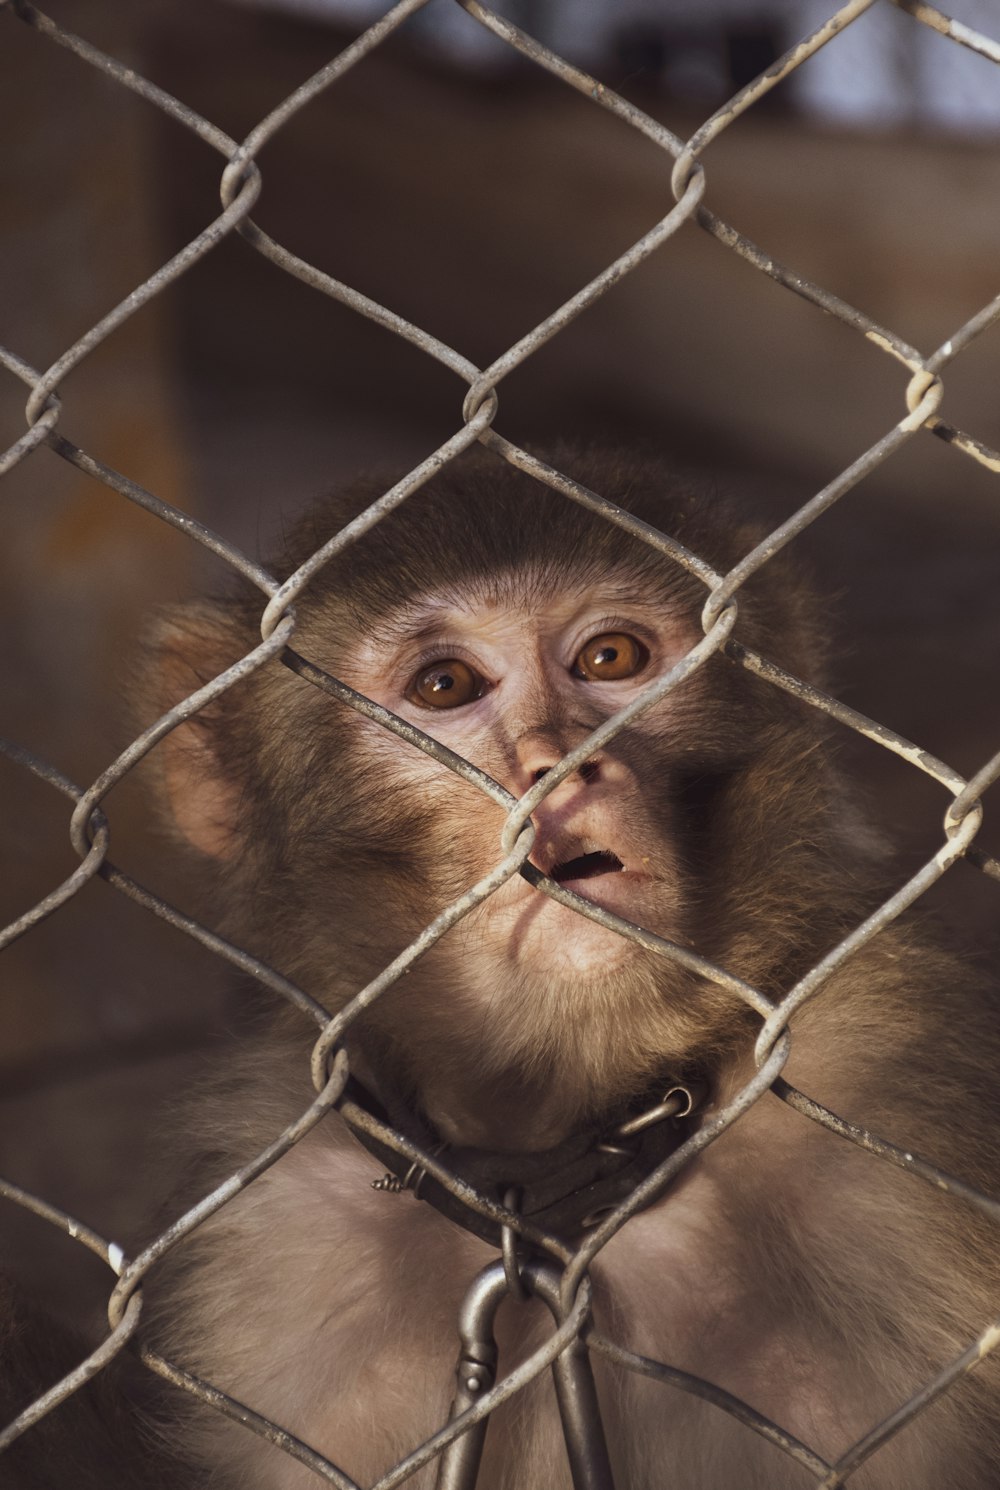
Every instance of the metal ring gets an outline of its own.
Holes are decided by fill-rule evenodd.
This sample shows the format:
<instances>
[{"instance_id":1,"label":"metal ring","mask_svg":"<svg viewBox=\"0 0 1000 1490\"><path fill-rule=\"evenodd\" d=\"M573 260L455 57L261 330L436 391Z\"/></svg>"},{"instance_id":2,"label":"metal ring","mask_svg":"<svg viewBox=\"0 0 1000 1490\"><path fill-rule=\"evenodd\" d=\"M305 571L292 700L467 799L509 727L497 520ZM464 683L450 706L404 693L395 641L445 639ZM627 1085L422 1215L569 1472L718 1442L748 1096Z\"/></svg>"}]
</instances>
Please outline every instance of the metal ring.
<instances>
[{"instance_id":1,"label":"metal ring","mask_svg":"<svg viewBox=\"0 0 1000 1490\"><path fill-rule=\"evenodd\" d=\"M427 1170L416 1160L410 1164L402 1181L402 1189L409 1189L415 1198L420 1198L420 1189L427 1176ZM431 1155L435 1157L444 1151L447 1145L444 1141L433 1146L430 1150Z\"/></svg>"},{"instance_id":2,"label":"metal ring","mask_svg":"<svg viewBox=\"0 0 1000 1490\"><path fill-rule=\"evenodd\" d=\"M690 1115L700 1104L704 1097L704 1090L700 1084L676 1084L668 1090L660 1103L633 1118L622 1123L614 1132L615 1137L630 1137L668 1118L684 1118Z\"/></svg>"},{"instance_id":3,"label":"metal ring","mask_svg":"<svg viewBox=\"0 0 1000 1490\"><path fill-rule=\"evenodd\" d=\"M508 1291L515 1298L524 1301L529 1297L529 1293L522 1279L518 1254L518 1234L509 1226L504 1224L501 1228L501 1251ZM505 1208L510 1211L519 1212L521 1192L517 1187L510 1187L505 1191L502 1202Z\"/></svg>"},{"instance_id":4,"label":"metal ring","mask_svg":"<svg viewBox=\"0 0 1000 1490\"><path fill-rule=\"evenodd\" d=\"M419 1198L420 1187L426 1175L426 1170L415 1160L410 1165L402 1179L401 1186L403 1190L411 1190L414 1198Z\"/></svg>"}]
</instances>

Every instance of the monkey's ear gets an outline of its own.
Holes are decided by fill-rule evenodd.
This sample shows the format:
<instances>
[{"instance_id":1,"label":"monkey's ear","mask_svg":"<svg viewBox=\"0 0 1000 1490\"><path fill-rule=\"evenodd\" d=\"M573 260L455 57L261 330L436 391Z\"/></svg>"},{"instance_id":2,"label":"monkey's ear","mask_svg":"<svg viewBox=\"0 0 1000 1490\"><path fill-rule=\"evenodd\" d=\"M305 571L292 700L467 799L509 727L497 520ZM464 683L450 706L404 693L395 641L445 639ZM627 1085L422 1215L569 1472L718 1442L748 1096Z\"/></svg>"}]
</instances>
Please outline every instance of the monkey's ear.
<instances>
[{"instance_id":1,"label":"monkey's ear","mask_svg":"<svg viewBox=\"0 0 1000 1490\"><path fill-rule=\"evenodd\" d=\"M216 860L231 860L241 851L242 837L239 829L242 788L232 746L234 704L226 694L174 728L152 752L160 770L160 797L170 824L197 851ZM253 647L254 638L245 639L228 605L200 602L161 613L146 638L146 662L143 689L146 716L163 714L224 670Z\"/></svg>"}]
</instances>

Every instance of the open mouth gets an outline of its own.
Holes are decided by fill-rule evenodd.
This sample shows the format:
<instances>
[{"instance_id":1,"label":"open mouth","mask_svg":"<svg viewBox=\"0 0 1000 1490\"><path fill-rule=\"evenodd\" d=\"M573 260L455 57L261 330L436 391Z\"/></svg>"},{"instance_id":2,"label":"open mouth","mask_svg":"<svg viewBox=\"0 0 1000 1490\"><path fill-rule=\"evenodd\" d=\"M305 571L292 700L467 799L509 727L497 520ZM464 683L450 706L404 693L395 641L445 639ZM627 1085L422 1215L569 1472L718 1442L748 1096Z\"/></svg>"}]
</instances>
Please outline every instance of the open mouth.
<instances>
[{"instance_id":1,"label":"open mouth","mask_svg":"<svg viewBox=\"0 0 1000 1490\"><path fill-rule=\"evenodd\" d=\"M560 883L571 881L591 879L607 874L621 872L625 869L622 861L610 851L595 851L578 856L564 862L554 865L550 872L550 877Z\"/></svg>"}]
</instances>

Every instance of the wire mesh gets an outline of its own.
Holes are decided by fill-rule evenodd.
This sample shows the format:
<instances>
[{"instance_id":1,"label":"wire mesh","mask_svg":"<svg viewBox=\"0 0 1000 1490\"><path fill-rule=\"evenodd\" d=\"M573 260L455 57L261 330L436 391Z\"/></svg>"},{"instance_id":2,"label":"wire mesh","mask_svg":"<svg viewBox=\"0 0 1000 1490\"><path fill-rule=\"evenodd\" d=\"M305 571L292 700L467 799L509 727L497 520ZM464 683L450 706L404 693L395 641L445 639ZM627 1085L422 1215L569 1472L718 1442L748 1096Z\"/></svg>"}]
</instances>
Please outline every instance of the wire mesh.
<instances>
[{"instance_id":1,"label":"wire mesh","mask_svg":"<svg viewBox=\"0 0 1000 1490\"><path fill-rule=\"evenodd\" d=\"M963 857L991 879L1000 879L1000 862L973 846L982 818L980 796L1000 775L1000 752L967 779L921 747L779 667L734 636L742 587L780 551L912 440L927 431L947 443L955 456L1000 473L1000 452L939 416L946 370L1000 315L1000 294L928 353L774 257L710 209L704 152L723 132L879 0L851 0L684 140L477 0L456 1L500 42L651 142L668 164L673 201L665 214L626 250L486 367L296 254L263 231L250 216L261 190L261 150L304 108L380 46L428 1L402 0L283 101L240 140L22 0L4 0L5 24L23 23L117 87L130 90L219 155L221 213L46 368L35 369L13 350L0 349L2 365L27 388L27 431L0 456L0 475L47 447L79 470L211 552L261 591L260 644L145 730L85 789L12 743L2 747L11 762L74 802L69 833L80 862L72 874L0 933L0 948L23 936L98 876L152 915L166 921L294 1007L319 1028L310 1063L315 1097L269 1146L177 1218L134 1258L38 1196L0 1180L0 1195L42 1217L96 1253L118 1277L108 1306L108 1333L97 1349L0 1432L0 1451L43 1421L132 1340L139 1325L148 1270L297 1144L337 1103L353 1123L435 1179L464 1205L502 1227L507 1252L515 1237L529 1237L561 1265L556 1329L524 1360L380 1478L377 1490L403 1483L585 1338L591 1350L624 1368L705 1400L792 1457L818 1487L844 1486L877 1450L996 1346L1000 1323L984 1322L983 1332L883 1421L871 1424L834 1463L724 1389L634 1352L594 1329L589 1310L589 1266L625 1223L666 1189L677 1173L770 1090L821 1127L1000 1220L998 1202L847 1120L782 1081L790 1019L842 967ZM531 1228L519 1214L460 1183L447 1164L344 1097L350 1067L341 1043L355 1021L444 934L521 870L542 892L735 993L760 1017L756 1076L573 1248ZM748 671L894 755L944 788L949 797L939 847L919 870L776 1003L731 973L532 874L533 814L541 801L596 751L723 649ZM598 514L689 571L705 587L704 636L670 671L588 737L519 800L463 759L293 651L297 603L325 564L355 543L458 455L477 442L565 499ZM507 814L498 862L335 1015L274 969L170 905L113 864L104 798L165 735L264 664L278 658L336 701L407 740L497 803ZM614 493L596 494L506 439L496 427L501 383L687 225L694 224L768 278L864 338L906 371L899 420L827 485L724 574L613 505ZM380 326L452 372L466 388L461 424L445 441L281 583L232 543L87 452L63 433L59 390L67 376L141 310L235 233L270 265ZM317 1481L353 1488L347 1473L294 1435L146 1346L140 1355L146 1366L313 1470ZM912 21L996 64L1000 41L977 33L920 0L895 0Z\"/></svg>"}]
</instances>

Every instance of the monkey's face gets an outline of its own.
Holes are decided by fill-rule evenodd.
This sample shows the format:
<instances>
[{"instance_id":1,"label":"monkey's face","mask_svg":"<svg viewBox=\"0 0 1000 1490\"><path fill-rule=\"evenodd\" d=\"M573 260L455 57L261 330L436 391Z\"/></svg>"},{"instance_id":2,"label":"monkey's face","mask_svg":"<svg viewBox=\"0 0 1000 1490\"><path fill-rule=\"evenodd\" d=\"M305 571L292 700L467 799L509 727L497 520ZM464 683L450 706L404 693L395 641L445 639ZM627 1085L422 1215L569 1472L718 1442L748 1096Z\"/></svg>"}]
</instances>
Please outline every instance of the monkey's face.
<instances>
[{"instance_id":1,"label":"monkey's face","mask_svg":"<svg viewBox=\"0 0 1000 1490\"><path fill-rule=\"evenodd\" d=\"M296 651L481 769L520 798L595 730L668 672L699 641L704 588L678 565L655 559L602 524L581 525L564 544L533 487L513 500L469 501L464 490L434 492L366 535L366 545L322 573L297 604ZM332 1007L345 1003L445 909L498 865L506 811L490 796L414 746L274 662L165 741L165 779L176 825L220 869L234 933ZM786 982L792 958L812 954L802 940L825 935L800 885L815 883L826 792L814 728L786 700L722 657L715 657L628 724L535 805L534 867L584 900L769 989ZM553 1141L585 1112L606 1111L665 1071L709 1063L745 1033L743 1006L716 983L686 971L650 938L633 940L559 903L516 874L456 924L368 1009L361 1034L450 1137L495 1142L497 1127L522 1147ZM259 602L251 595L237 607L200 607L181 618L166 641L164 671L209 676L247 648ZM740 636L766 652L789 636L802 639L803 666L811 630L795 623L799 590L741 598ZM656 512L665 532L689 510ZM527 1126L511 1127L513 1111L531 1115Z\"/></svg>"},{"instance_id":2,"label":"monkey's face","mask_svg":"<svg viewBox=\"0 0 1000 1490\"><path fill-rule=\"evenodd\" d=\"M541 596L521 578L516 587L500 578L486 595L432 596L400 610L357 648L344 669L350 682L492 776L515 796L522 796L603 721L623 707L683 656L696 639L689 627L674 620L653 595L613 582ZM668 793L648 791L649 754L658 731L639 724L591 756L542 800L532 815L537 834L530 861L557 882L597 905L663 932L675 932L682 903L681 874ZM491 962L531 969L536 975L603 976L635 955L634 945L538 893L516 876L470 920L467 940L488 941ZM499 856L500 817L495 806L398 741L388 736L376 744L382 769L412 784L412 791L435 808L433 877L441 880L483 873Z\"/></svg>"},{"instance_id":3,"label":"monkey's face","mask_svg":"<svg viewBox=\"0 0 1000 1490\"><path fill-rule=\"evenodd\" d=\"M628 704L687 653L697 639L696 624L632 577L554 590L521 577L494 577L487 587L416 599L373 626L336 660L344 680L483 770L519 798L599 725ZM448 1080L439 1052L473 1046L477 1084L504 1075L483 1105L495 1113L516 1065L520 1072L604 1066L612 1088L621 1085L618 1061L638 1072L662 1067L666 1054L682 1060L704 1025L686 978L662 957L546 896L517 874L450 931L405 981L384 998L376 1020L405 1041L409 1058L424 1045L436 1051L432 1066L417 1075L424 1102L444 1132L480 1134L462 1079ZM672 940L686 941L691 884L679 833L676 789L694 751L705 748L702 710L666 699L589 757L536 806L531 864L582 899ZM356 781L364 759L374 793L367 822L383 836L386 853L379 888L354 882L362 901L375 892L390 925L393 879L384 865L407 866L397 883L420 886L416 909L423 924L498 863L504 815L493 801L390 733L354 715L343 760ZM597 1097L598 1075L584 1083Z\"/></svg>"}]
</instances>

